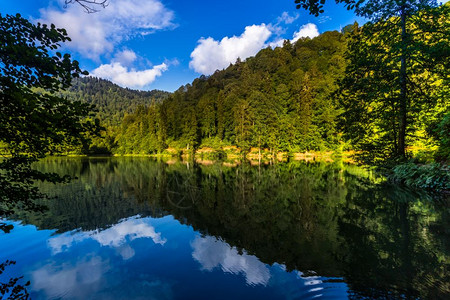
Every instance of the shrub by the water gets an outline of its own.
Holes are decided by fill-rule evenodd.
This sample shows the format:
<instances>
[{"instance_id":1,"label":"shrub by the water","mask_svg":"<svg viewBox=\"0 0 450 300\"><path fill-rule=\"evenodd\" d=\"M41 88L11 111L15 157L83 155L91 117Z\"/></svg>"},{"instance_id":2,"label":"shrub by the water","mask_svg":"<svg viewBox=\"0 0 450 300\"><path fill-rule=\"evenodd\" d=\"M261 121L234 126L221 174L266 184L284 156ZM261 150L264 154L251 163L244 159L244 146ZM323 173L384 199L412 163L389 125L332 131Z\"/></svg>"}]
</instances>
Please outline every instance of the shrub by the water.
<instances>
[{"instance_id":1,"label":"shrub by the water","mask_svg":"<svg viewBox=\"0 0 450 300\"><path fill-rule=\"evenodd\" d=\"M450 191L450 174L448 166L435 163L422 165L409 162L395 166L392 170L392 174L389 175L389 179L394 182L401 183L414 188L426 189L438 191Z\"/></svg>"}]
</instances>

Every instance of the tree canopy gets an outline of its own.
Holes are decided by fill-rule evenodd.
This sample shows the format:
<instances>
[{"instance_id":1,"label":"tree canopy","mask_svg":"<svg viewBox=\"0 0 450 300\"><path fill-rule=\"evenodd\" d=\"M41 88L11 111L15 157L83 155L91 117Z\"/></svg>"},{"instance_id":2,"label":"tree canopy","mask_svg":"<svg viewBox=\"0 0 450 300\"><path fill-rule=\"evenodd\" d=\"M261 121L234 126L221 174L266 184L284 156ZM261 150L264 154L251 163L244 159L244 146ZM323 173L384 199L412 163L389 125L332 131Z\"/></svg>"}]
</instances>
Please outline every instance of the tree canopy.
<instances>
[{"instance_id":1,"label":"tree canopy","mask_svg":"<svg viewBox=\"0 0 450 300\"><path fill-rule=\"evenodd\" d=\"M362 158L368 163L381 162L394 158L405 158L409 146L428 144L432 145L445 141L447 126L445 115L448 110L447 84L449 44L448 5L419 11L408 17L406 25L407 41L406 45L402 35L401 17L393 17L368 23L361 27L357 24L348 25L340 32L326 32L313 39L303 38L293 44L286 40L282 47L262 49L256 56L243 61L238 60L227 68L210 76L201 76L160 102L156 101L137 108L133 114L126 114L114 135L115 147L112 152L121 153L146 154L160 152L168 148L191 150L197 148L226 149L234 145L243 150L266 149L266 153L346 149L362 150Z\"/></svg>"},{"instance_id":2,"label":"tree canopy","mask_svg":"<svg viewBox=\"0 0 450 300\"><path fill-rule=\"evenodd\" d=\"M409 15L413 14L417 11L437 6L437 2L434 0L381 0L383 1L375 0L335 0L336 3L343 3L348 10L353 10L358 15L376 21L376 20L385 19L394 16L398 16L404 13ZM316 16L324 12L324 5L327 0L295 0L297 10L301 8L308 10L312 14Z\"/></svg>"},{"instance_id":3,"label":"tree canopy","mask_svg":"<svg viewBox=\"0 0 450 300\"><path fill-rule=\"evenodd\" d=\"M31 168L32 163L62 146L79 143L85 139L85 131L95 132L99 130L98 120L90 119L92 106L78 101L71 101L56 95L58 91L69 87L72 79L86 73L81 70L77 61L72 60L69 54L62 54L57 51L61 43L70 40L65 30L57 28L53 25L39 24L35 25L18 15L13 16L9 15L0 15L0 143L4 157L0 162L0 185L2 192L0 196L0 214L9 214L15 205L33 205L31 200L40 196L36 188L31 185L36 180L62 181L66 179L55 175L38 172Z\"/></svg>"},{"instance_id":4,"label":"tree canopy","mask_svg":"<svg viewBox=\"0 0 450 300\"><path fill-rule=\"evenodd\" d=\"M412 0L373 1L336 0L337 3L344 3L348 9L354 9L355 13L372 20L353 35L347 54L349 62L341 87L344 92L344 115L347 126L347 133L354 138L360 140L361 149L377 156L383 151L386 157L394 157L405 158L411 135L417 132L419 118L418 114L428 111L437 105L437 101L444 99L442 94L436 97L442 90L439 81L448 80L448 37L450 33L448 6L438 7L436 1ZM316 1L296 0L297 8L305 8L315 15L322 13L324 1ZM365 126L360 126L362 119Z\"/></svg>"},{"instance_id":5,"label":"tree canopy","mask_svg":"<svg viewBox=\"0 0 450 300\"><path fill-rule=\"evenodd\" d=\"M283 47L262 49L255 57L249 58L244 62L239 60L233 65L208 77L201 76L188 85L182 87L160 103L156 102L149 106L137 108L136 113L125 115L116 139L118 153L155 153L168 147L180 149L190 149L204 147L218 148L234 145L247 152L252 147L262 149L266 148L273 151L298 151L332 149L338 147L338 133L335 125L338 112L336 99L331 94L336 89L335 80L340 78L345 67L344 52L346 47L344 34L335 31L325 33L313 39L307 38L302 39L293 44L286 42Z\"/></svg>"}]
</instances>

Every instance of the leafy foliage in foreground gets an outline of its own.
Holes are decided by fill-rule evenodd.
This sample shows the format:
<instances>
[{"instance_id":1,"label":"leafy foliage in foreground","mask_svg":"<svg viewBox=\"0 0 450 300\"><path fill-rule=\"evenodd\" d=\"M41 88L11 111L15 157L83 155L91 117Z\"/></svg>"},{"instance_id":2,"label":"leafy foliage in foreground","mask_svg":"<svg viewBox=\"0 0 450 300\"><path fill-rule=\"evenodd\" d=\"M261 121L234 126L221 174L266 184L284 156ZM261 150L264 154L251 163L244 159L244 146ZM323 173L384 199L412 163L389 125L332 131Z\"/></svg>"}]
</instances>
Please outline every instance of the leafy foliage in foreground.
<instances>
[{"instance_id":1,"label":"leafy foliage in foreground","mask_svg":"<svg viewBox=\"0 0 450 300\"><path fill-rule=\"evenodd\" d=\"M0 16L0 142L7 157L0 160L0 215L9 214L16 208L40 209L32 201L42 196L33 184L36 180L44 180L52 182L62 182L68 178L37 171L31 168L31 164L50 152L57 151L62 146L77 144L86 140L86 132L96 132L100 129L98 120L93 120L92 105L78 101L71 101L56 95L59 90L69 87L72 79L83 74L77 61L72 61L69 54L62 54L56 51L62 42L70 40L65 30L41 24L35 25L18 15L14 16Z\"/></svg>"},{"instance_id":2,"label":"leafy foliage in foreground","mask_svg":"<svg viewBox=\"0 0 450 300\"><path fill-rule=\"evenodd\" d=\"M9 278L8 282L0 282L0 294L3 299L7 299L22 300L29 299L29 294L26 287L30 286L30 281L28 281L22 285L20 280L23 279L23 275L19 277ZM6 260L0 264L0 275L5 272L5 269L9 266L13 265L17 262L9 260Z\"/></svg>"},{"instance_id":3,"label":"leafy foliage in foreground","mask_svg":"<svg viewBox=\"0 0 450 300\"><path fill-rule=\"evenodd\" d=\"M423 136L422 132L436 120L449 108L448 95L448 73L450 57L450 5L436 8L429 8L419 11L404 12L402 6L392 8L392 17L374 22L370 22L354 32L350 41L347 55L349 63L340 87L342 93L341 102L344 110L343 123L345 134L355 148L363 151L364 157L369 163L382 162L394 157L405 159L407 147L412 145Z\"/></svg>"}]
</instances>

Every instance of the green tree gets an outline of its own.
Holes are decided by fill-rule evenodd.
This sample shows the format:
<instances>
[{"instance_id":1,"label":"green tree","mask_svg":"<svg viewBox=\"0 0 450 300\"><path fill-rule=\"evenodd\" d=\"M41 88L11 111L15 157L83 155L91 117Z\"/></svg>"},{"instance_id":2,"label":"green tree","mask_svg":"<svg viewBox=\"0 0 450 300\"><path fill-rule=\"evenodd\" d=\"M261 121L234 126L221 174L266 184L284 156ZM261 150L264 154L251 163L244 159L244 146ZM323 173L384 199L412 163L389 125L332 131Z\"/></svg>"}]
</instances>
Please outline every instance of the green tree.
<instances>
[{"instance_id":1,"label":"green tree","mask_svg":"<svg viewBox=\"0 0 450 300\"><path fill-rule=\"evenodd\" d=\"M347 70L343 88L346 96L354 100L344 100L347 109L346 120L349 128L356 131L349 134L362 139L363 150L382 151L387 156L405 158L408 138L414 131L416 112L433 107L430 97L433 83L442 75L448 60L448 36L449 32L447 8L435 9L437 5L436 1L413 0L368 1L336 0L337 3L344 3L348 9L353 9L357 15L365 17L371 20L363 28L354 34L354 38L350 45L349 54L350 64ZM297 6L307 9L316 16L323 12L324 1L316 1L296 0ZM356 115L361 115L364 120L363 128L356 129L362 122L355 123ZM434 44L437 35L441 39ZM429 47L422 47L425 43ZM446 44L447 48L442 48Z\"/></svg>"},{"instance_id":2,"label":"green tree","mask_svg":"<svg viewBox=\"0 0 450 300\"><path fill-rule=\"evenodd\" d=\"M61 43L70 40L65 30L43 24L35 25L18 15L0 15L0 142L3 146L3 158L0 163L0 215L9 215L17 206L38 209L32 200L42 196L33 184L36 180L45 180L53 182L63 181L68 178L34 170L31 165L39 159L65 145L77 144L86 140L86 132L95 132L99 130L98 120L90 120L92 105L70 100L55 95L59 90L69 87L71 79L85 73L80 70L78 61L72 61L70 55L56 52Z\"/></svg>"},{"instance_id":3,"label":"green tree","mask_svg":"<svg viewBox=\"0 0 450 300\"><path fill-rule=\"evenodd\" d=\"M353 139L354 143L372 156L366 157L371 161L393 157L405 158L407 146L415 142L421 125L421 119L431 111L438 109L438 103L446 100L442 93L437 92L445 86L441 82L447 80L445 73L449 63L441 59L448 56L450 27L448 21L448 8L444 7L436 9L425 10L409 16L406 28L394 26L401 21L399 17L393 17L379 22L366 24L363 28L354 32L352 40L349 45L349 63L346 74L342 84L345 125L349 136ZM446 40L447 50L443 51L432 43L439 35L439 44ZM434 51L440 52L440 59L432 58ZM405 43L403 35L404 30L407 35ZM424 24L423 19L430 20ZM446 32L445 36L438 31ZM436 21L444 19L442 23ZM360 125L363 120L364 126ZM428 47L422 45L427 43Z\"/></svg>"},{"instance_id":4,"label":"green tree","mask_svg":"<svg viewBox=\"0 0 450 300\"><path fill-rule=\"evenodd\" d=\"M196 147L198 144L198 121L196 115L196 114L193 108L191 108L186 111L186 114L183 120L183 138L185 139L186 143L186 147L188 151L194 151Z\"/></svg>"}]
</instances>

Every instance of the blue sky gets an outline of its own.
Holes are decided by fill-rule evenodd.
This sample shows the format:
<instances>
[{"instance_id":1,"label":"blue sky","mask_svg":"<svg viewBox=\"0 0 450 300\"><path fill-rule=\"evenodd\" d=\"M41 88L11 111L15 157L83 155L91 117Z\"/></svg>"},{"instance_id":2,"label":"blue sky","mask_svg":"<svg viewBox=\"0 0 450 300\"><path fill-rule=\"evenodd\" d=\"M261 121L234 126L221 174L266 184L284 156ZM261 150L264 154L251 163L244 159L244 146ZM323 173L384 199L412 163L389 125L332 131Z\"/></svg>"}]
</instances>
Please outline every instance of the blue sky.
<instances>
[{"instance_id":1,"label":"blue sky","mask_svg":"<svg viewBox=\"0 0 450 300\"><path fill-rule=\"evenodd\" d=\"M79 61L82 67L94 75L108 79L122 86L143 90L158 89L173 91L202 74L209 75L217 69L221 69L236 61L237 57L244 59L255 54L261 49L269 46L274 47L285 39L294 40L304 36L313 37L328 30L338 30L342 27L355 21L363 23L362 19L356 17L341 5L337 5L332 1L326 5L324 14L317 18L295 8L294 0L275 1L235 0L222 1L200 0L196 1L162 0L110 0L109 6L93 14L87 14L77 3L64 8L64 0L0 0L0 12L5 15L18 13L34 22L54 23L58 27L66 28L73 41L64 45L64 51L71 53L73 57Z\"/></svg>"}]
</instances>

